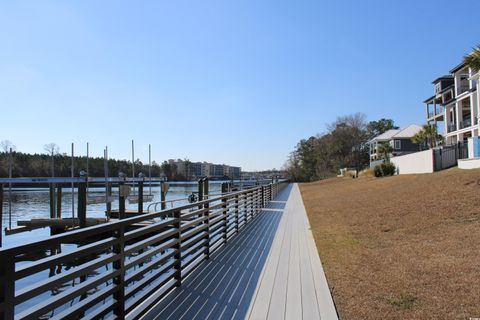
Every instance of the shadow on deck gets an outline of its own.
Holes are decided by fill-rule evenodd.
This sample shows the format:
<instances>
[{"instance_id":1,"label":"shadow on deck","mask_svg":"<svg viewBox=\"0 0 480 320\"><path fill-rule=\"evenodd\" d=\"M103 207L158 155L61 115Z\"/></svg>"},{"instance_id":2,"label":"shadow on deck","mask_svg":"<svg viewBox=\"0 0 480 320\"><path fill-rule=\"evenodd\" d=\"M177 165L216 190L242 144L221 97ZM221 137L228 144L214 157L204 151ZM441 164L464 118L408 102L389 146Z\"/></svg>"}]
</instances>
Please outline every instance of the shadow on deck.
<instances>
[{"instance_id":1,"label":"shadow on deck","mask_svg":"<svg viewBox=\"0 0 480 320\"><path fill-rule=\"evenodd\" d=\"M267 258L287 200L293 185L288 185L265 210L260 213L239 235L235 237L183 281L182 285L174 290L145 315L143 319L244 319L246 315L255 291L256 286Z\"/></svg>"}]
</instances>

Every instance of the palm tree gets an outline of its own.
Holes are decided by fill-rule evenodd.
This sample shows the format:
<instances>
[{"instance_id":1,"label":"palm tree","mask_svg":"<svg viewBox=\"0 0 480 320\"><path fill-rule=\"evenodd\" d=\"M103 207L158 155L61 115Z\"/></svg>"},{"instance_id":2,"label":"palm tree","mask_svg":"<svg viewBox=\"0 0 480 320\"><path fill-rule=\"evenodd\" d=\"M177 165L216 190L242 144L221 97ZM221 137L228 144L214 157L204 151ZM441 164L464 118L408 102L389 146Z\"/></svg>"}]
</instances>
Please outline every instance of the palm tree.
<instances>
[{"instance_id":1,"label":"palm tree","mask_svg":"<svg viewBox=\"0 0 480 320\"><path fill-rule=\"evenodd\" d=\"M473 51L471 53L464 56L464 63L468 66L473 69L474 72L476 72L480 71L480 45L477 45L477 47L473 48Z\"/></svg>"},{"instance_id":2,"label":"palm tree","mask_svg":"<svg viewBox=\"0 0 480 320\"><path fill-rule=\"evenodd\" d=\"M437 142L442 138L442 135L438 134L437 129L437 125L435 124L428 124L424 125L421 131L420 131L411 138L412 142L418 144L421 149L422 145L426 145L428 148L432 148L437 146Z\"/></svg>"},{"instance_id":3,"label":"palm tree","mask_svg":"<svg viewBox=\"0 0 480 320\"><path fill-rule=\"evenodd\" d=\"M387 142L383 142L385 143L381 143L378 147L378 152L383 155L383 159L384 159L387 161L389 161L389 155L393 150L392 146Z\"/></svg>"},{"instance_id":4,"label":"palm tree","mask_svg":"<svg viewBox=\"0 0 480 320\"><path fill-rule=\"evenodd\" d=\"M418 144L419 148L419 150L422 150L425 146L426 148L426 139L424 130L421 130L412 137L411 140L414 144Z\"/></svg>"}]
</instances>

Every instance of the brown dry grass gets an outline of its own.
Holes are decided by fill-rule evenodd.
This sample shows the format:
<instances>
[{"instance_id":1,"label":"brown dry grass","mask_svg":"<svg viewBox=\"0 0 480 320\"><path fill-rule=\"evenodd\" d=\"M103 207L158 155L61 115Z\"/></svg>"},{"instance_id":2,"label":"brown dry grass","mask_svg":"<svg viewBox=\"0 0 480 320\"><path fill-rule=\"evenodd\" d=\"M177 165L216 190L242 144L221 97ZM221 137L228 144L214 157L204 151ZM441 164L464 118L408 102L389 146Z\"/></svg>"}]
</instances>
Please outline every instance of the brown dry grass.
<instances>
[{"instance_id":1,"label":"brown dry grass","mask_svg":"<svg viewBox=\"0 0 480 320\"><path fill-rule=\"evenodd\" d=\"M480 316L480 170L463 171L456 168L433 174L409 175L381 178L366 177L357 179L339 178L300 185L302 194L320 255L339 314L342 319L467 319Z\"/></svg>"}]
</instances>

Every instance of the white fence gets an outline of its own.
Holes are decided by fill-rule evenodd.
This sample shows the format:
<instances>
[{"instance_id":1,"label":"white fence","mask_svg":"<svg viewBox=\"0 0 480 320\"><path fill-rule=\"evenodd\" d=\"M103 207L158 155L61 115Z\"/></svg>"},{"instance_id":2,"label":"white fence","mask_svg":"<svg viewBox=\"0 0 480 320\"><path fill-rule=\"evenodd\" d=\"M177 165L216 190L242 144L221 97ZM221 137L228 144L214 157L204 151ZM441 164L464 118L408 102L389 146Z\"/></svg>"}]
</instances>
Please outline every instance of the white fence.
<instances>
[{"instance_id":1,"label":"white fence","mask_svg":"<svg viewBox=\"0 0 480 320\"><path fill-rule=\"evenodd\" d=\"M397 167L398 174L429 173L434 172L434 159L432 150L426 150L422 151L397 157L393 157L389 160Z\"/></svg>"}]
</instances>

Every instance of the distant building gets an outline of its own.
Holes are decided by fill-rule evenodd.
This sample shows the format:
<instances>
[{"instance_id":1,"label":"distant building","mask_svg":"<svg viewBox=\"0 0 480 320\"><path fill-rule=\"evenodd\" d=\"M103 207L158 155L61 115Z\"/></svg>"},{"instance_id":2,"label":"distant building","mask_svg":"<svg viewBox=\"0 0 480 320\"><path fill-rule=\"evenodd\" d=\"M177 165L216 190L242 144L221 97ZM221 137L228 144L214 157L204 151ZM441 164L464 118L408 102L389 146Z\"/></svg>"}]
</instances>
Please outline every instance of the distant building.
<instances>
[{"instance_id":1,"label":"distant building","mask_svg":"<svg viewBox=\"0 0 480 320\"><path fill-rule=\"evenodd\" d=\"M411 141L411 138L423 129L420 125L412 124L402 129L391 129L375 137L368 142L369 145L370 163L371 166L376 164L377 160L382 159L383 155L379 152L379 148L382 144L387 143L391 146L392 149L391 156L397 156L404 155L410 153L419 151L419 146Z\"/></svg>"},{"instance_id":2,"label":"distant building","mask_svg":"<svg viewBox=\"0 0 480 320\"><path fill-rule=\"evenodd\" d=\"M179 159L175 160L171 159L167 162L172 165L175 165L177 174L189 179L197 179L203 177L213 178L218 179L226 178L233 179L239 179L241 174L241 167L235 167L227 165L221 164L216 164L205 162L191 162L188 166L188 173L187 171L187 167L184 160Z\"/></svg>"}]
</instances>

